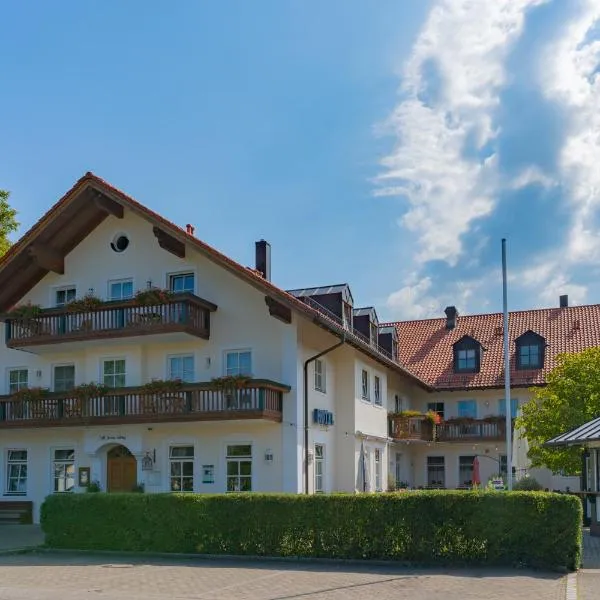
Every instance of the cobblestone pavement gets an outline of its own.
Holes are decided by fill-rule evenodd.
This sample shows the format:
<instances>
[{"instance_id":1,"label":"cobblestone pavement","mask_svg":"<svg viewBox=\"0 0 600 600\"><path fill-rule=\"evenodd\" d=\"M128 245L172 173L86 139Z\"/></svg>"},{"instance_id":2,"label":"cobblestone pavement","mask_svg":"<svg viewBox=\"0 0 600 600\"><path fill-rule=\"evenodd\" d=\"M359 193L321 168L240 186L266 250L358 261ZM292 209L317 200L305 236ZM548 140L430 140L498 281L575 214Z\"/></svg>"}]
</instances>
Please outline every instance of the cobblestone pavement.
<instances>
[{"instance_id":1,"label":"cobblestone pavement","mask_svg":"<svg viewBox=\"0 0 600 600\"><path fill-rule=\"evenodd\" d=\"M40 553L0 556L0 600L127 600L158 599L181 600L229 600L233 598L243 600L353 600L370 598L404 600L469 600L490 599L565 600L565 576L521 571L481 570L411 570L395 568L343 566L257 561L142 560L62 554Z\"/></svg>"}]
</instances>

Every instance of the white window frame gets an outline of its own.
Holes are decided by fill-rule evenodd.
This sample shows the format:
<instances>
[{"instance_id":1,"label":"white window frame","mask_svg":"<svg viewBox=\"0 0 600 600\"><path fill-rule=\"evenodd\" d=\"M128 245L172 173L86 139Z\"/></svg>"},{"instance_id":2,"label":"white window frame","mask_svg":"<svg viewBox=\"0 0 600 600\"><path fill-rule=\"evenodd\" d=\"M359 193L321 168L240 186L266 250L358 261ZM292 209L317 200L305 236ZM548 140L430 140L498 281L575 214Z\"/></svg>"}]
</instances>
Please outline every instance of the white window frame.
<instances>
[{"instance_id":1,"label":"white window frame","mask_svg":"<svg viewBox=\"0 0 600 600\"><path fill-rule=\"evenodd\" d=\"M383 406L383 404L381 378L379 375L374 375L374 404L379 407Z\"/></svg>"},{"instance_id":2,"label":"white window frame","mask_svg":"<svg viewBox=\"0 0 600 600\"><path fill-rule=\"evenodd\" d=\"M369 372L367 369L361 368L361 399L367 402L371 402L370 393L370 379Z\"/></svg>"},{"instance_id":3,"label":"white window frame","mask_svg":"<svg viewBox=\"0 0 600 600\"><path fill-rule=\"evenodd\" d=\"M253 442L234 440L225 443L225 489L227 493L245 493L254 491L255 485L254 479L255 469L254 461L255 455L255 450ZM241 475L239 466L242 462L250 462L250 490L239 490L239 483L242 478L248 478L248 475ZM229 448L236 446L250 446L250 455L230 456L229 453ZM238 475L228 475L228 467L230 462L238 462ZM238 489L229 490L229 481L234 478L238 478Z\"/></svg>"},{"instance_id":4,"label":"white window frame","mask_svg":"<svg viewBox=\"0 0 600 600\"><path fill-rule=\"evenodd\" d=\"M314 389L322 393L326 393L326 387L327 383L326 381L327 367L325 361L319 359L315 359L314 364Z\"/></svg>"},{"instance_id":5,"label":"white window frame","mask_svg":"<svg viewBox=\"0 0 600 600\"><path fill-rule=\"evenodd\" d=\"M6 386L7 394L11 395L15 393L21 389L26 389L29 385L29 369L26 367L10 367L6 369ZM21 372L25 371L27 374L27 382L22 386L20 380L17 384L17 389L11 392L11 387L10 376L13 371L17 371Z\"/></svg>"},{"instance_id":6,"label":"white window frame","mask_svg":"<svg viewBox=\"0 0 600 600\"><path fill-rule=\"evenodd\" d=\"M49 305L52 307L59 307L66 306L69 301L62 304L57 303L57 293L60 291L66 291L71 289L75 290L74 298L77 298L78 294L78 289L76 284L64 284L66 285L55 286L51 287L51 296Z\"/></svg>"},{"instance_id":7,"label":"white window frame","mask_svg":"<svg viewBox=\"0 0 600 600\"><path fill-rule=\"evenodd\" d=\"M105 382L105 374L104 367L106 362L110 362L123 361L125 364L125 370L123 374L125 378L125 381L123 387L127 387L127 358L122 356L120 357L104 357L100 359L100 383L103 385L107 385ZM116 386L115 389L117 389L122 386ZM109 388L113 389L110 385Z\"/></svg>"},{"instance_id":8,"label":"white window frame","mask_svg":"<svg viewBox=\"0 0 600 600\"><path fill-rule=\"evenodd\" d=\"M179 493L193 493L196 485L196 468L195 464L196 460L196 449L193 443L178 442L180 443L170 443L168 446L168 488L170 492ZM180 486L183 487L183 479L190 479L190 475L183 475L183 463L192 463L192 485L191 490L185 490L181 489L177 490L172 490L172 479L179 479ZM172 450L176 448L192 448L192 456L178 457L172 457ZM172 466L175 462L180 464L180 473L177 477L172 475Z\"/></svg>"},{"instance_id":9,"label":"white window frame","mask_svg":"<svg viewBox=\"0 0 600 600\"><path fill-rule=\"evenodd\" d=\"M314 443L314 493L326 493L326 451L325 444L319 443ZM321 457L318 457L317 448L321 448ZM318 465L320 466L320 474L319 472ZM320 479L320 485L317 483Z\"/></svg>"},{"instance_id":10,"label":"white window frame","mask_svg":"<svg viewBox=\"0 0 600 600\"><path fill-rule=\"evenodd\" d=\"M51 365L52 390L56 392L56 376L55 369L62 367L73 367L73 385L75 388L76 382L76 378L77 374L76 365L73 363L57 363ZM62 389L58 391L63 391Z\"/></svg>"},{"instance_id":11,"label":"white window frame","mask_svg":"<svg viewBox=\"0 0 600 600\"><path fill-rule=\"evenodd\" d=\"M236 375L241 374L249 376L247 377L252 377L253 363L253 353L251 348L240 348L238 349L229 349L224 351L223 356L223 375L227 376L232 375ZM250 353L250 373L242 373L239 369L239 357L238 360L238 368L236 373L229 373L227 359L230 354L242 354L245 353Z\"/></svg>"},{"instance_id":12,"label":"white window frame","mask_svg":"<svg viewBox=\"0 0 600 600\"><path fill-rule=\"evenodd\" d=\"M185 383L190 383L195 381L196 373L196 358L194 353L189 353L187 354L175 354L167 355L166 376L166 380L176 380L178 379ZM185 370L182 365L182 377L174 377L171 368L171 361L177 359L181 360L188 359L192 359L192 366L191 377L185 379Z\"/></svg>"},{"instance_id":13,"label":"white window frame","mask_svg":"<svg viewBox=\"0 0 600 600\"><path fill-rule=\"evenodd\" d=\"M107 282L107 296L106 296L109 301L115 301L126 300L134 298L135 294L135 285L133 277L127 277L129 278L112 279ZM131 283L131 287L132 291L131 296L125 297L121 296L120 298L113 298L111 294L111 289L112 285L117 284L121 284L121 293L122 291L122 285L125 283Z\"/></svg>"},{"instance_id":14,"label":"white window frame","mask_svg":"<svg viewBox=\"0 0 600 600\"><path fill-rule=\"evenodd\" d=\"M172 290L172 279L181 276L192 275L194 279L194 285L191 291L187 290L188 293L196 294L197 286L197 273L195 269L187 269L179 271L166 273L166 289L170 291Z\"/></svg>"},{"instance_id":15,"label":"white window frame","mask_svg":"<svg viewBox=\"0 0 600 600\"><path fill-rule=\"evenodd\" d=\"M374 470L375 482L375 492L382 492L382 473L383 451L379 448L374 448L374 460L375 466Z\"/></svg>"},{"instance_id":16,"label":"white window frame","mask_svg":"<svg viewBox=\"0 0 600 600\"><path fill-rule=\"evenodd\" d=\"M27 496L28 491L29 467L29 460L30 452L28 448L7 448L4 455L5 474L4 481L4 495L12 497L19 496ZM11 468L11 465L18 465L21 467L25 464L26 471L26 475L24 479L25 487L24 491L13 492L9 491L9 484ZM26 457L25 461L9 461L10 453L13 452L26 452ZM21 481L20 474L17 481Z\"/></svg>"},{"instance_id":17,"label":"white window frame","mask_svg":"<svg viewBox=\"0 0 600 600\"><path fill-rule=\"evenodd\" d=\"M77 487L76 470L76 464L77 452L75 446L70 446L53 447L50 451L51 475L51 489L52 493L60 494L73 493ZM56 489L57 478L56 475L56 464L67 465L72 465L73 469L72 476L73 484L72 489L60 491ZM56 459L56 451L73 451L73 460L67 460L63 459L59 460ZM68 478L65 470L64 480L66 482Z\"/></svg>"}]
</instances>

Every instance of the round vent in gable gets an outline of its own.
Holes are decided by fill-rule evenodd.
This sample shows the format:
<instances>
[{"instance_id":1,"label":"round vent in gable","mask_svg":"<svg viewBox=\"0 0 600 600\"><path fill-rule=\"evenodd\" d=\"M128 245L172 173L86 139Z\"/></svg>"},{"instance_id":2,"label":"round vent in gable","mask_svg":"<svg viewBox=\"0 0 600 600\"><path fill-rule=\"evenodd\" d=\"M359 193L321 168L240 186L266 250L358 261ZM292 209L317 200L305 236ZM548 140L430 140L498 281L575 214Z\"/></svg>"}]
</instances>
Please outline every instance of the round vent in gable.
<instances>
[{"instance_id":1,"label":"round vent in gable","mask_svg":"<svg viewBox=\"0 0 600 600\"><path fill-rule=\"evenodd\" d=\"M128 236L122 233L117 233L113 238L110 245L112 250L117 253L121 253L125 251L128 247L130 242Z\"/></svg>"}]
</instances>

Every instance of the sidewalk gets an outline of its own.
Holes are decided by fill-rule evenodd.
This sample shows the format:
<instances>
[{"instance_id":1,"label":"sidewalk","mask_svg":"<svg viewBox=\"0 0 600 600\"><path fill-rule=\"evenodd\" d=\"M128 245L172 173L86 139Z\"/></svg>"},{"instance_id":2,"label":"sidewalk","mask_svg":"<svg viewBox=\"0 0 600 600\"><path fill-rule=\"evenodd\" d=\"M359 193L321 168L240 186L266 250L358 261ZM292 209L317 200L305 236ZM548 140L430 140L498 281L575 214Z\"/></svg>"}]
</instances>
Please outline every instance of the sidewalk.
<instances>
[{"instance_id":1,"label":"sidewalk","mask_svg":"<svg viewBox=\"0 0 600 600\"><path fill-rule=\"evenodd\" d=\"M2 524L0 527L0 553L10 551L32 548L39 546L44 543L44 535L39 525Z\"/></svg>"},{"instance_id":2,"label":"sidewalk","mask_svg":"<svg viewBox=\"0 0 600 600\"><path fill-rule=\"evenodd\" d=\"M591 537L588 529L584 529L584 563L583 568L578 575L579 600L595 600L598 598L600 586L600 537Z\"/></svg>"}]
</instances>

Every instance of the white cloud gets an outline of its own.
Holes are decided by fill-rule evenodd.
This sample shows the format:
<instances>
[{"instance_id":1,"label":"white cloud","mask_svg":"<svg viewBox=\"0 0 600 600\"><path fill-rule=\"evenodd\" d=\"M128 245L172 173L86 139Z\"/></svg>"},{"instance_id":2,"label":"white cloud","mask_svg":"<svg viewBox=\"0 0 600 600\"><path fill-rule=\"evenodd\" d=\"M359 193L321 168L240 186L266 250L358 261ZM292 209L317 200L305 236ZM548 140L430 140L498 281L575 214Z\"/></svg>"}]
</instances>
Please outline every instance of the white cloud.
<instances>
[{"instance_id":1,"label":"white cloud","mask_svg":"<svg viewBox=\"0 0 600 600\"><path fill-rule=\"evenodd\" d=\"M462 252L461 236L469 231L475 221L490 214L495 206L495 195L498 188L496 162L494 154L483 158L465 156L465 147L473 144L480 150L498 134L493 122L494 111L498 103L498 92L506 82L504 63L511 46L521 33L526 10L545 0L442 0L432 10L417 40L405 69L405 77L402 90L403 98L388 121L389 128L397 137L396 148L381 162L387 170L378 177L379 195L405 196L411 205L402 219L402 225L416 233L419 247L415 257L417 261L443 260L454 266Z\"/></svg>"},{"instance_id":2,"label":"white cloud","mask_svg":"<svg viewBox=\"0 0 600 600\"><path fill-rule=\"evenodd\" d=\"M546 188L555 186L558 183L552 178L543 172L539 167L533 165L525 168L509 183L509 188L515 190L524 188L533 185L539 185Z\"/></svg>"},{"instance_id":3,"label":"white cloud","mask_svg":"<svg viewBox=\"0 0 600 600\"><path fill-rule=\"evenodd\" d=\"M572 212L572 219L565 258L570 263L594 263L600 260L600 232L594 225L600 211L600 35L592 36L593 28L600 26L600 5L597 0L584 0L577 3L579 9L558 40L547 46L542 66L542 87L546 96L564 108L567 133L560 155L559 165L561 178L568 195Z\"/></svg>"}]
</instances>

